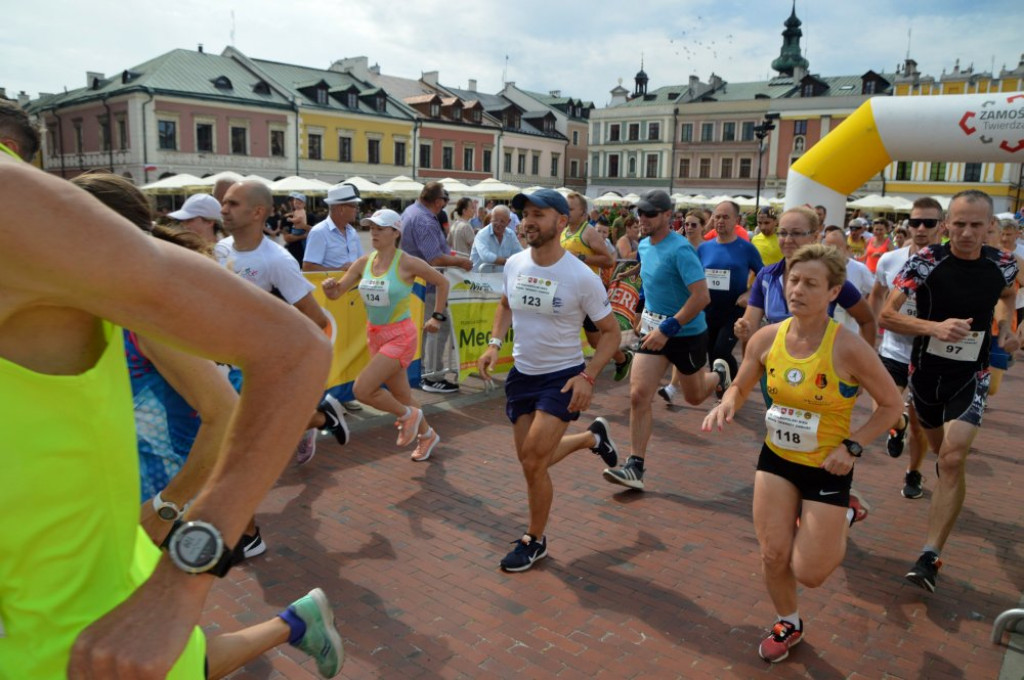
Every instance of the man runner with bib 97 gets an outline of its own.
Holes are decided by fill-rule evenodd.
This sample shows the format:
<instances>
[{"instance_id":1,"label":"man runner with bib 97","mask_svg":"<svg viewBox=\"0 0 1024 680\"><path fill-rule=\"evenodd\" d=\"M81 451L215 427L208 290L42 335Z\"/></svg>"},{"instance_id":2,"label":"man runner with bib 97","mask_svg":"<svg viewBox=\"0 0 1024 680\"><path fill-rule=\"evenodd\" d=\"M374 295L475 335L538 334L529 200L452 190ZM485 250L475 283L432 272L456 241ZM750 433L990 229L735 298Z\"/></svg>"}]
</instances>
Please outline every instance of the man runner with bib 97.
<instances>
[{"instance_id":1,"label":"man runner with bib 97","mask_svg":"<svg viewBox=\"0 0 1024 680\"><path fill-rule=\"evenodd\" d=\"M1011 327L1015 299L1014 282L1019 268L1013 255L983 244L994 216L992 199L982 191L970 190L957 193L951 201L946 221L949 243L925 247L909 259L897 276L880 317L884 329L915 336L911 355L909 385L915 408L929 444L938 455L937 481L929 509L928 530L922 553L905 578L932 593L935 589L942 549L961 510L965 495L965 465L968 452L982 422L990 380L989 365L990 336L994 312L999 325L999 345L1010 354L1018 350L1020 342ZM901 309L910 294L916 296L916 317L905 315Z\"/></svg>"},{"instance_id":2,"label":"man runner with bib 97","mask_svg":"<svg viewBox=\"0 0 1024 680\"><path fill-rule=\"evenodd\" d=\"M498 357L497 351L511 324L514 330L513 365L505 384L507 417L513 424L516 451L527 482L530 521L526 532L500 564L504 572L526 571L547 554L545 531L554 494L549 468L577 450L589 448L609 466L617 464L617 452L609 436L606 420L597 418L584 433L565 435L569 423L589 407L595 380L617 349L620 336L602 281L585 264L562 248L558 238L567 221L570 209L565 198L555 190L545 189L529 194L517 194L512 201L513 208L523 211L523 223L529 248L508 258L503 274L503 294L498 306L487 350L478 361L478 371L486 381ZM584 361L579 333L584 316L589 316L601 333L595 353L588 366Z\"/></svg>"},{"instance_id":3,"label":"man runner with bib 97","mask_svg":"<svg viewBox=\"0 0 1024 680\"><path fill-rule=\"evenodd\" d=\"M849 503L854 464L866 445L888 429L903 407L898 389L869 344L827 316L829 304L838 296L846 276L846 258L833 248L811 243L792 254L787 271L786 296L791 317L757 331L749 341L738 375L717 406L704 419L702 431L721 430L735 415L765 372L773 402L765 416L767 432L755 472L753 517L762 558L764 582L779 619L759 645L759 656L773 663L787 658L790 648L803 639L803 623L798 612L797 583L810 588L821 586L845 556L848 527L856 517ZM863 425L851 432L851 413L862 385L878 405Z\"/></svg>"}]
</instances>

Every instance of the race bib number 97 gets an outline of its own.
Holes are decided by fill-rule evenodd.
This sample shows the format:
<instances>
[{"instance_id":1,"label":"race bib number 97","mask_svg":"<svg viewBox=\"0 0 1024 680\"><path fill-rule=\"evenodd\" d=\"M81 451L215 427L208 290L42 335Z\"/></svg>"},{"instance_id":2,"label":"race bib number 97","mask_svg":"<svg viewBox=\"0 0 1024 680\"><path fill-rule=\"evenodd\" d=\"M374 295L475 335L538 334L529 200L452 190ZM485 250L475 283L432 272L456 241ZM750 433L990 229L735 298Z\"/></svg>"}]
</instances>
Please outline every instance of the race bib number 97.
<instances>
[{"instance_id":1,"label":"race bib number 97","mask_svg":"<svg viewBox=\"0 0 1024 680\"><path fill-rule=\"evenodd\" d=\"M930 354L958 361L971 362L977 360L986 334L979 331L973 331L962 340L957 342L945 342L933 337L928 340L927 352Z\"/></svg>"}]
</instances>

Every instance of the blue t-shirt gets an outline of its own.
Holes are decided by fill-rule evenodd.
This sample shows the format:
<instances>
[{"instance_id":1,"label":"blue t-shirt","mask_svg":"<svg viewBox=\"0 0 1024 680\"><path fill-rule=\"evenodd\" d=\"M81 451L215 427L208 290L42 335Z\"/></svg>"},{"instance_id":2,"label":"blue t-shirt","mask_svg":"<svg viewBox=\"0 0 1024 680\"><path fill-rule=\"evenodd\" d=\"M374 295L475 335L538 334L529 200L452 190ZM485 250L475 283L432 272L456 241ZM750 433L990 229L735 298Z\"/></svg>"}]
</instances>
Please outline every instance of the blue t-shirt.
<instances>
[{"instance_id":1,"label":"blue t-shirt","mask_svg":"<svg viewBox=\"0 0 1024 680\"><path fill-rule=\"evenodd\" d=\"M638 250L646 309L657 314L671 316L676 314L686 303L690 296L689 286L705 278L704 270L691 244L680 234L670 231L666 237L656 244L652 244L650 238L641 239ZM676 337L697 335L708 329L702 310L677 333Z\"/></svg>"},{"instance_id":2,"label":"blue t-shirt","mask_svg":"<svg viewBox=\"0 0 1024 680\"><path fill-rule=\"evenodd\" d=\"M738 298L746 291L750 273L758 273L763 267L762 259L756 247L749 242L736 237L732 242L724 244L716 240L706 241L698 247L697 253L707 277L711 301L705 312L711 316L720 316L732 311ZM724 286L727 277L728 287ZM723 274L728 270L728 275Z\"/></svg>"},{"instance_id":3,"label":"blue t-shirt","mask_svg":"<svg viewBox=\"0 0 1024 680\"><path fill-rule=\"evenodd\" d=\"M785 259L774 264L764 267L757 275L751 289L748 306L763 309L767 323L777 323L791 316L783 291L783 277L785 270ZM829 305L828 312L831 317L836 304L848 310L862 300L861 294L849 280L844 283L836 300Z\"/></svg>"}]
</instances>

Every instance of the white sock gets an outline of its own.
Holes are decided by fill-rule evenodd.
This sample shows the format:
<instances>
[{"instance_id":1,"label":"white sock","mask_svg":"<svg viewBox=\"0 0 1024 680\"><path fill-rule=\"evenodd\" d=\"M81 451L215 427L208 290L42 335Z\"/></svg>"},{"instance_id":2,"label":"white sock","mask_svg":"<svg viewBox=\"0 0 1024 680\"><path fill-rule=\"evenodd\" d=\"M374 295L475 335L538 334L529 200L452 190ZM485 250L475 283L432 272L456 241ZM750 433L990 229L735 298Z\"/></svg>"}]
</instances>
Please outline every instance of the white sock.
<instances>
[{"instance_id":1,"label":"white sock","mask_svg":"<svg viewBox=\"0 0 1024 680\"><path fill-rule=\"evenodd\" d=\"M600 436L595 432L590 432L593 436L595 441L594 445L589 448L595 449L599 447L600 447L602 440Z\"/></svg>"},{"instance_id":2,"label":"white sock","mask_svg":"<svg viewBox=\"0 0 1024 680\"><path fill-rule=\"evenodd\" d=\"M674 385L670 383L665 388L667 394L672 398L677 394L678 390Z\"/></svg>"},{"instance_id":3,"label":"white sock","mask_svg":"<svg viewBox=\"0 0 1024 680\"><path fill-rule=\"evenodd\" d=\"M848 524L852 524L855 514L854 509L851 507L847 509L846 517Z\"/></svg>"},{"instance_id":4,"label":"white sock","mask_svg":"<svg viewBox=\"0 0 1024 680\"><path fill-rule=\"evenodd\" d=\"M801 630L801 623L800 618L798 612L795 612L789 615L779 617L780 621L788 622L794 626L796 630Z\"/></svg>"}]
</instances>

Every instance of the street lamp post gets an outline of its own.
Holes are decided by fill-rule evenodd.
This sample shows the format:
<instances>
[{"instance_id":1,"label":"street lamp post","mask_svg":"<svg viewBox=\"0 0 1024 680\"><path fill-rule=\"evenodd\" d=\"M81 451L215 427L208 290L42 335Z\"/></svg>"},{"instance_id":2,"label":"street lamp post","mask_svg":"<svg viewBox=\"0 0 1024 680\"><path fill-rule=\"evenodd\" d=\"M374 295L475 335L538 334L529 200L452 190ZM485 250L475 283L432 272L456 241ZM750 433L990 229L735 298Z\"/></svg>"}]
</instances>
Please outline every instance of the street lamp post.
<instances>
[{"instance_id":1,"label":"street lamp post","mask_svg":"<svg viewBox=\"0 0 1024 680\"><path fill-rule=\"evenodd\" d=\"M778 114L768 113L760 124L754 126L754 134L758 141L758 158L757 179L755 205L755 216L759 213L760 203L760 196L762 176L762 160L764 149L764 140L775 127L774 120L778 119Z\"/></svg>"}]
</instances>

